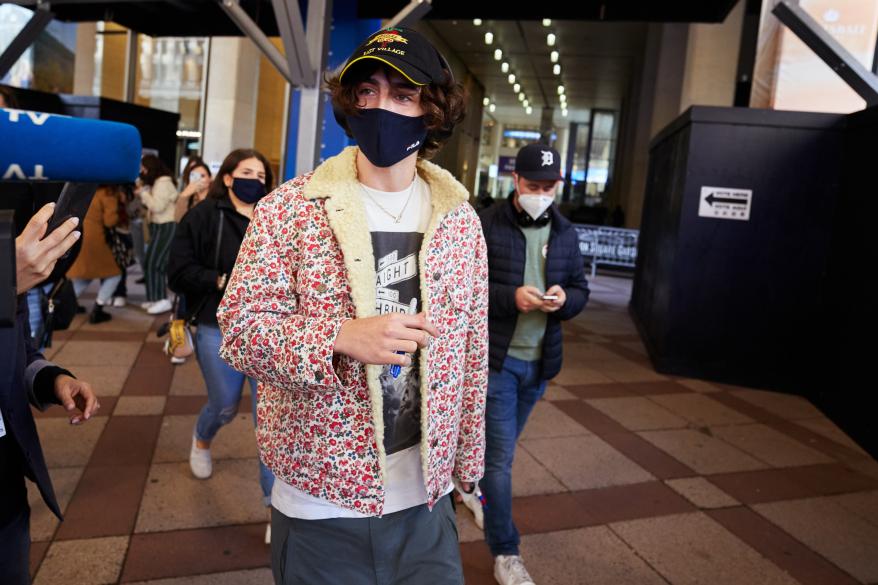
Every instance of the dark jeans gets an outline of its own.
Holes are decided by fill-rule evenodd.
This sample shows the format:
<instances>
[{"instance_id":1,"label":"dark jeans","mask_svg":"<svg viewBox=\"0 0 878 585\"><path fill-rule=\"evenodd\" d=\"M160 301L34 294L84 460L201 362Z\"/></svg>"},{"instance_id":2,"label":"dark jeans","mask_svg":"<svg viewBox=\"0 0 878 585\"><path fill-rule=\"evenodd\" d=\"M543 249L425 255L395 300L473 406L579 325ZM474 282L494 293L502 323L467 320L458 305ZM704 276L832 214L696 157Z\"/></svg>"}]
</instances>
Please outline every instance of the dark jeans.
<instances>
[{"instance_id":1,"label":"dark jeans","mask_svg":"<svg viewBox=\"0 0 878 585\"><path fill-rule=\"evenodd\" d=\"M486 409L486 443L485 474L478 484L486 501L484 524L486 540L493 555L519 555L520 536L512 518L512 465L517 441L535 404L545 392L547 382L540 379L540 361L528 362L507 356L500 372L490 371L489 376Z\"/></svg>"},{"instance_id":2,"label":"dark jeans","mask_svg":"<svg viewBox=\"0 0 878 585\"><path fill-rule=\"evenodd\" d=\"M425 504L383 516L366 518L339 518L320 520L305 520L289 518L272 507L272 568L276 585L460 585L464 583L454 511L450 495L438 500L431 513Z\"/></svg>"},{"instance_id":3,"label":"dark jeans","mask_svg":"<svg viewBox=\"0 0 878 585\"><path fill-rule=\"evenodd\" d=\"M10 437L0 438L0 582L4 585L26 585L30 583L29 568L30 536L29 529L30 511L25 483L24 470L18 449Z\"/></svg>"}]
</instances>

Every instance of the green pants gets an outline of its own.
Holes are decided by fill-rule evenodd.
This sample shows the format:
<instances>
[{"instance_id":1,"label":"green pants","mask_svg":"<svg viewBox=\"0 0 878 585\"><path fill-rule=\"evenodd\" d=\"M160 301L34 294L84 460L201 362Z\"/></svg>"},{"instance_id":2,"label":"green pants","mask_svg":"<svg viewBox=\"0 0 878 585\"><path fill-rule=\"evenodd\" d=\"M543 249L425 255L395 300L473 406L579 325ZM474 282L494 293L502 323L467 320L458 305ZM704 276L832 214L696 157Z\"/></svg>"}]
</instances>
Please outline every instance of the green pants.
<instances>
[{"instance_id":1,"label":"green pants","mask_svg":"<svg viewBox=\"0 0 878 585\"><path fill-rule=\"evenodd\" d=\"M276 585L460 585L464 583L455 515L450 494L438 500L431 513L425 504L383 516L366 518L339 518L320 520L305 520L289 518L272 507L272 568Z\"/></svg>"}]
</instances>

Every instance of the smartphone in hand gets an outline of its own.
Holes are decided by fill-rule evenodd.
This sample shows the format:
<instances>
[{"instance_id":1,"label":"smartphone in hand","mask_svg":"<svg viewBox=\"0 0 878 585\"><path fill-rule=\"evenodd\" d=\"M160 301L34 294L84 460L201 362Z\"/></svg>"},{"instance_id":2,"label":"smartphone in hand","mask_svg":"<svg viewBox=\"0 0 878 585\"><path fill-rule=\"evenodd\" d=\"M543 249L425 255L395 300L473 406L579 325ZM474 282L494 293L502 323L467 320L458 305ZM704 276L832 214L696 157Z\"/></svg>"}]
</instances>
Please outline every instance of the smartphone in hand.
<instances>
[{"instance_id":1,"label":"smartphone in hand","mask_svg":"<svg viewBox=\"0 0 878 585\"><path fill-rule=\"evenodd\" d=\"M545 294L541 296L542 300L552 300L550 301L558 300L558 295L549 295Z\"/></svg>"},{"instance_id":2,"label":"smartphone in hand","mask_svg":"<svg viewBox=\"0 0 878 585\"><path fill-rule=\"evenodd\" d=\"M98 185L90 183L66 183L56 203L54 212L48 223L48 227L44 237L48 235L73 216L79 218L81 227L84 218L96 191Z\"/></svg>"}]
</instances>

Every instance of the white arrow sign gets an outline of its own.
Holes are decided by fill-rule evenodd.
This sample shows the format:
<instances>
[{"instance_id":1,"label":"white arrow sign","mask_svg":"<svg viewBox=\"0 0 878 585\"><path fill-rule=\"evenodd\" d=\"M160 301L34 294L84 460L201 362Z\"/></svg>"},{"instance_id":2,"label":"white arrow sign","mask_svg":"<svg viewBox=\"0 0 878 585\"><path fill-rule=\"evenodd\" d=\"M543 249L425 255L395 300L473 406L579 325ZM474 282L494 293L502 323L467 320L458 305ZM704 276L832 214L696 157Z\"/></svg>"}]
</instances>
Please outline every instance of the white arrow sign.
<instances>
[{"instance_id":1,"label":"white arrow sign","mask_svg":"<svg viewBox=\"0 0 878 585\"><path fill-rule=\"evenodd\" d=\"M698 216L703 217L736 220L749 221L753 190L703 186L701 189Z\"/></svg>"}]
</instances>

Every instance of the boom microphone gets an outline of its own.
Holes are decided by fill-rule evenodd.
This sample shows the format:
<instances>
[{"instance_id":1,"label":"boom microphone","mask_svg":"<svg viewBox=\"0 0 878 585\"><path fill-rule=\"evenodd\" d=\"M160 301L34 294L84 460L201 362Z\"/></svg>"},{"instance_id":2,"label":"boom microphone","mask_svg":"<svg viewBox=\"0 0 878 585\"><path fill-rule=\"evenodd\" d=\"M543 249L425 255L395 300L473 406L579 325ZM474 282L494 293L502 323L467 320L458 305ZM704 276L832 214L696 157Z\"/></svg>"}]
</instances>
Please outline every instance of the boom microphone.
<instances>
[{"instance_id":1,"label":"boom microphone","mask_svg":"<svg viewBox=\"0 0 878 585\"><path fill-rule=\"evenodd\" d=\"M0 181L58 181L106 184L134 182L139 173L142 150L140 135L135 127L124 123L78 118L46 113L5 108L0 110Z\"/></svg>"}]
</instances>

